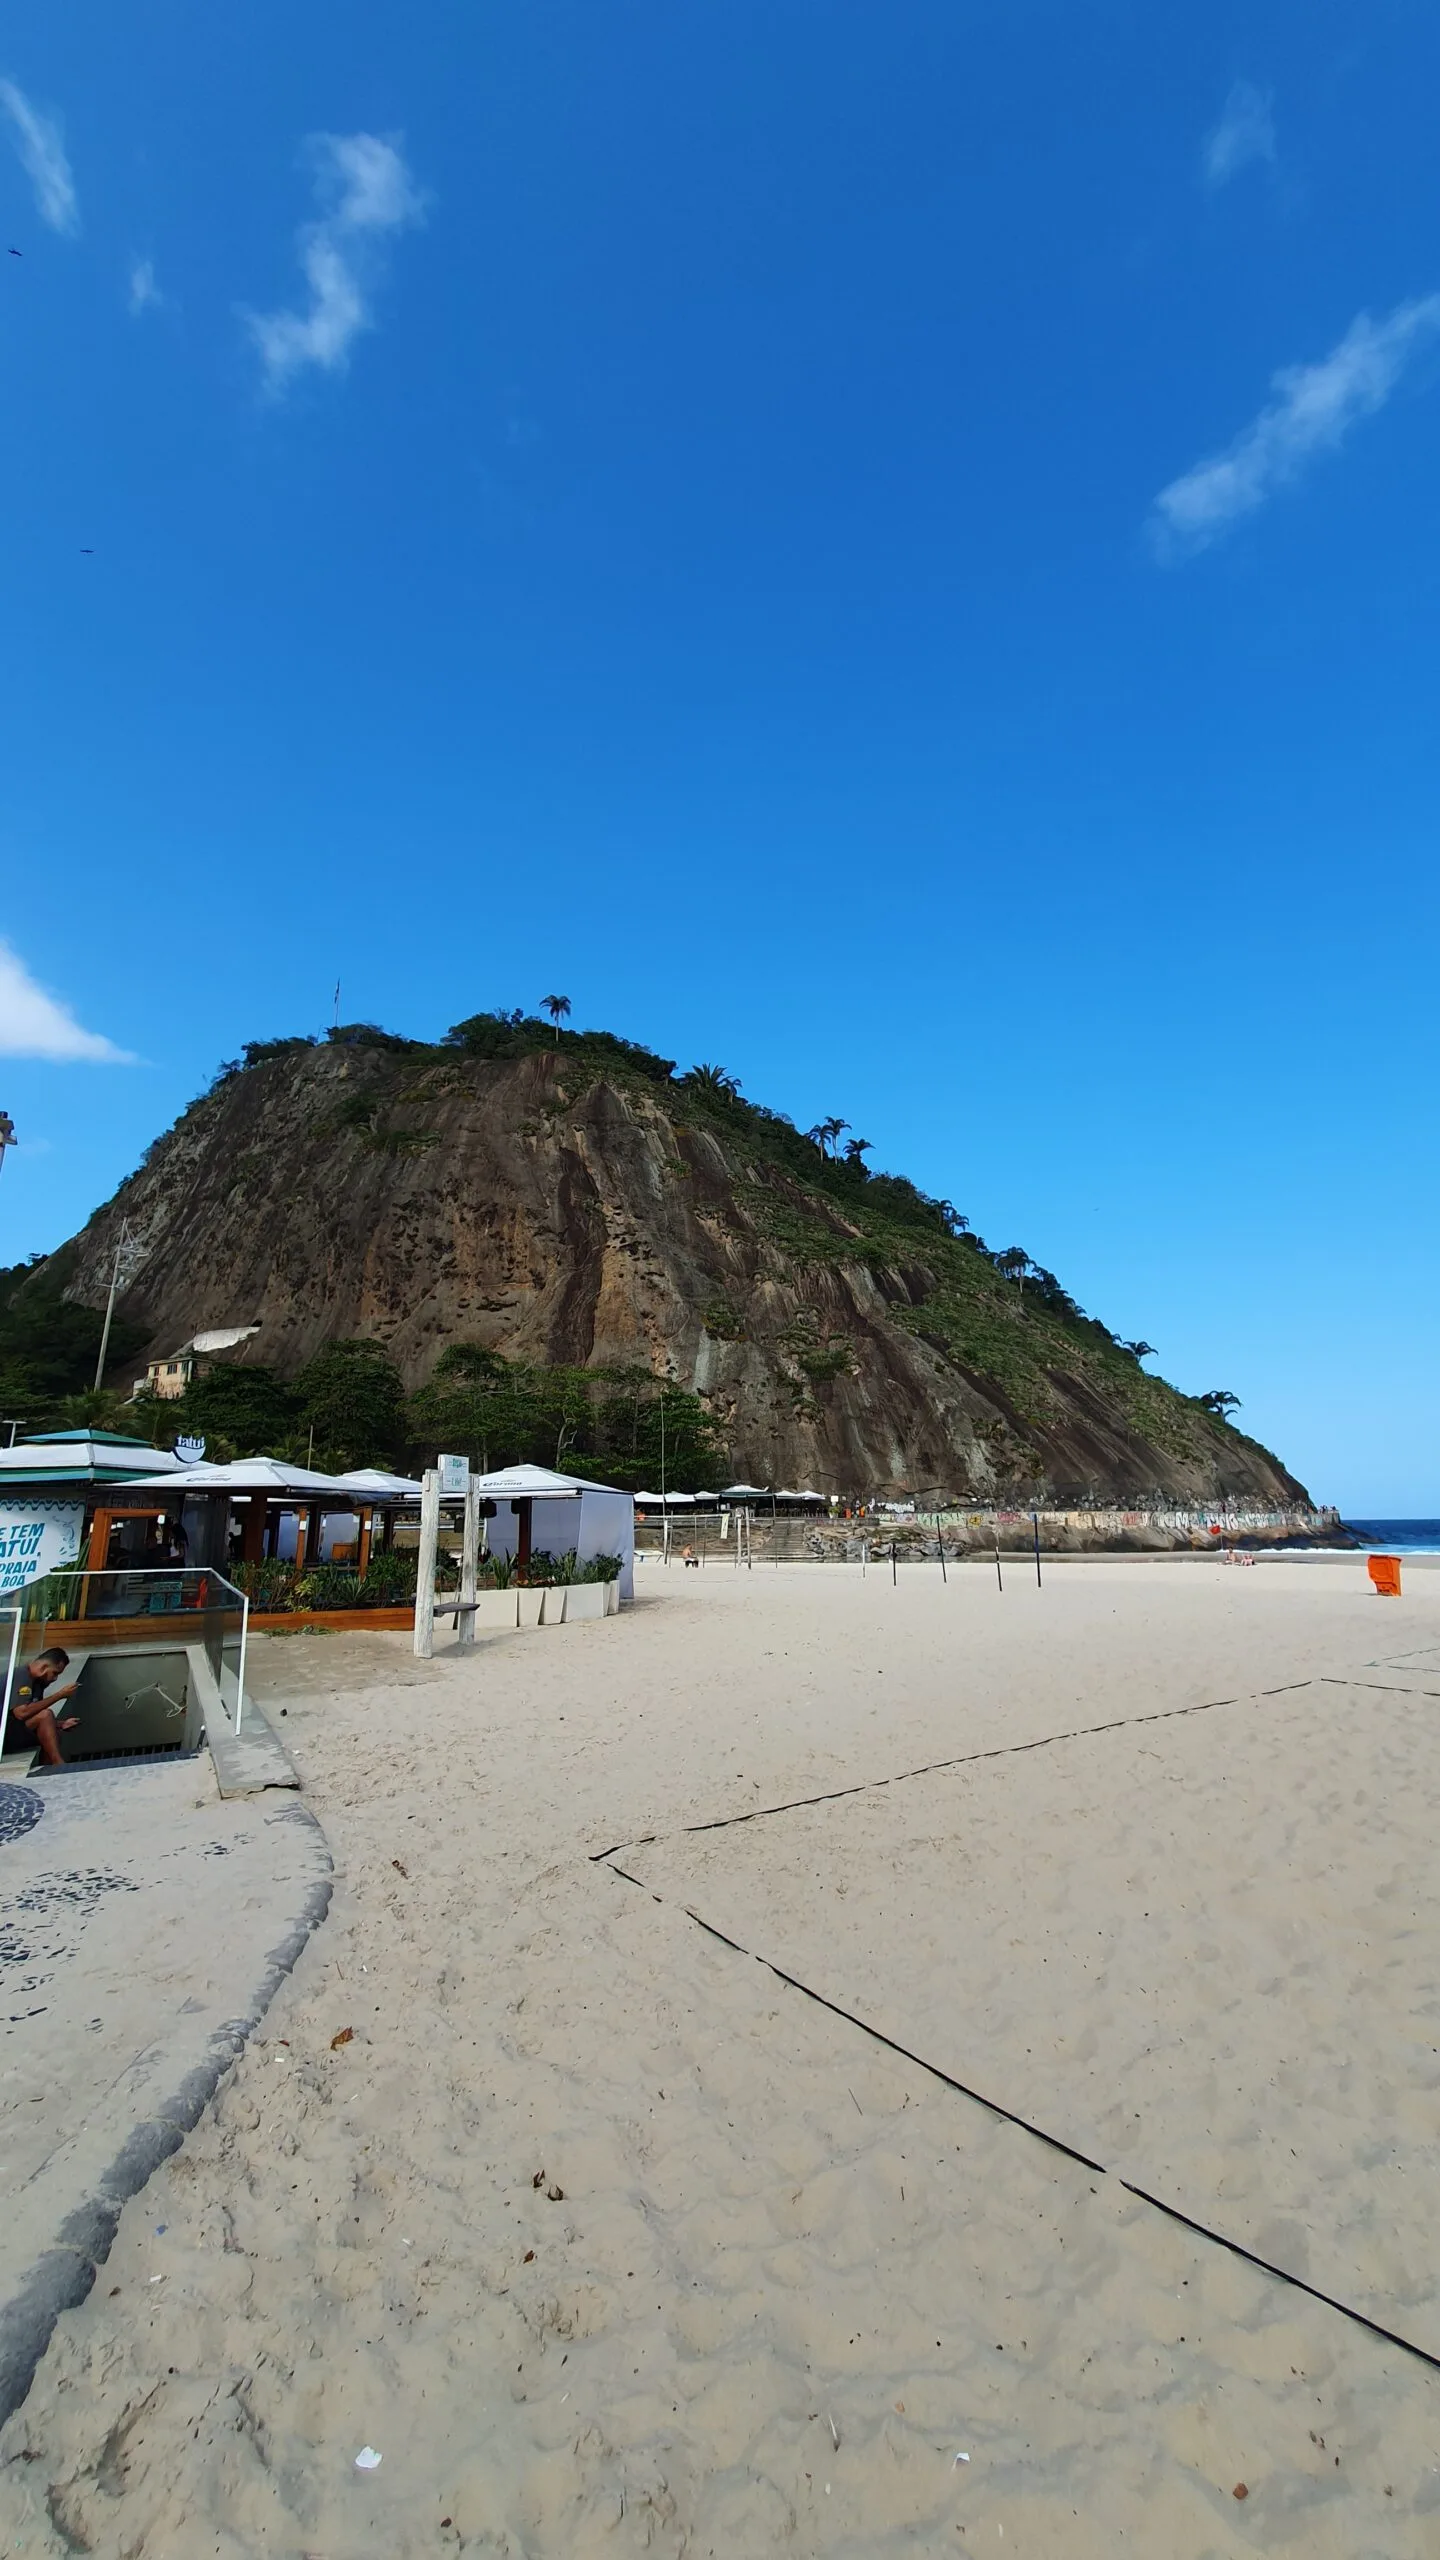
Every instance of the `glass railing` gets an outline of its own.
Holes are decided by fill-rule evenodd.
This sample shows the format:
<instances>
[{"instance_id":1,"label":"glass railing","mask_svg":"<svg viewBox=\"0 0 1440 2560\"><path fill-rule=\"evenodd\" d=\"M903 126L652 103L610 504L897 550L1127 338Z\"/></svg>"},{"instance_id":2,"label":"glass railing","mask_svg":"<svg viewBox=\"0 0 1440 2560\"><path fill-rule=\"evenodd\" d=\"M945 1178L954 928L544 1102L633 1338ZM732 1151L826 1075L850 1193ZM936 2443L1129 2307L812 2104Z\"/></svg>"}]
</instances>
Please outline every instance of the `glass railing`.
<instances>
[{"instance_id":1,"label":"glass railing","mask_svg":"<svg viewBox=\"0 0 1440 2560\"><path fill-rule=\"evenodd\" d=\"M20 1655L24 1613L20 1606L12 1603L0 1606L0 1659L3 1663L3 1687L0 1691L0 1751L3 1751L10 1700L13 1692Z\"/></svg>"},{"instance_id":2,"label":"glass railing","mask_svg":"<svg viewBox=\"0 0 1440 2560\"><path fill-rule=\"evenodd\" d=\"M222 1574L206 1567L125 1567L94 1570L79 1565L61 1569L25 1587L0 1615L0 1659L7 1661L2 1710L7 1718L16 1672L56 1644L71 1654L166 1652L201 1645L223 1705L238 1733L243 1718L249 1599Z\"/></svg>"}]
</instances>

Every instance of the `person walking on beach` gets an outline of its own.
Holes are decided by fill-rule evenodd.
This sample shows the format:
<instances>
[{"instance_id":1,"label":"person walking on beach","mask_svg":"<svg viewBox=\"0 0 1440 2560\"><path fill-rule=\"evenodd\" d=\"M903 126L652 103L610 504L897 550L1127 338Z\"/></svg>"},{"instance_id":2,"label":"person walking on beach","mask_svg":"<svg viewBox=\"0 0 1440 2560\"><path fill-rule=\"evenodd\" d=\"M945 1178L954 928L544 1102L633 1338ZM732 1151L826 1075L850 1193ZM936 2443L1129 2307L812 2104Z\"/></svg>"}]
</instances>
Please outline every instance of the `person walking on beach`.
<instances>
[{"instance_id":1,"label":"person walking on beach","mask_svg":"<svg viewBox=\"0 0 1440 2560\"><path fill-rule=\"evenodd\" d=\"M68 1666L69 1656L62 1648L53 1647L34 1658L27 1666L12 1695L8 1735L17 1729L51 1767L64 1766L58 1735L76 1728L80 1719L75 1714L57 1718L55 1710L75 1694L75 1682L56 1690L50 1686Z\"/></svg>"}]
</instances>

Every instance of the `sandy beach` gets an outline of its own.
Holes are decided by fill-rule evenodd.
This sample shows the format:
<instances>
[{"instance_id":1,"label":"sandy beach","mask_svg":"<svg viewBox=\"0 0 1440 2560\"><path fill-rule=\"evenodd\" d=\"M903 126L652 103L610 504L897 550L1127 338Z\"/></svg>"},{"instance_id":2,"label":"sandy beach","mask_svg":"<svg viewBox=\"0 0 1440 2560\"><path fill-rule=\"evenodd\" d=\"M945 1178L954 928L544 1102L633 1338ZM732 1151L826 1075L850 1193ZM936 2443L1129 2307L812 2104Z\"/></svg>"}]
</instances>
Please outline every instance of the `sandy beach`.
<instances>
[{"instance_id":1,"label":"sandy beach","mask_svg":"<svg viewBox=\"0 0 1440 2560\"><path fill-rule=\"evenodd\" d=\"M402 1636L268 1639L252 1668L335 1854L333 1909L199 2127L132 2204L90 2301L63 2316L28 2401L0 2439L0 2536L7 2550L151 2560L355 2560L463 2551L516 2559L991 2551L1047 2560L1293 2553L1311 2560L1419 2560L1440 2538L1440 2029L1433 1832L1440 1787L1440 1574L1407 1571L1404 1600L1380 1603L1350 1558L1227 1570L1206 1561L1057 1565L1038 1592L1023 1567L901 1570L641 1568L636 1608L606 1624L511 1634L419 1664Z\"/></svg>"}]
</instances>

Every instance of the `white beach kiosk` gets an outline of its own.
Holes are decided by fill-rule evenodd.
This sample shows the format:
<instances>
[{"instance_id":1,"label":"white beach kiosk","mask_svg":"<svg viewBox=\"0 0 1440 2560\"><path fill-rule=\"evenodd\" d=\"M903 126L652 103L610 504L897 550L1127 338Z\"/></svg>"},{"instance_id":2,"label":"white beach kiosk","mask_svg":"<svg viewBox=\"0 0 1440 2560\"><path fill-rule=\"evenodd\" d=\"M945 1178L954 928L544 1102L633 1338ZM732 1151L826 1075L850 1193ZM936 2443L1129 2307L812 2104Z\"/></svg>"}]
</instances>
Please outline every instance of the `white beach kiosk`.
<instances>
[{"instance_id":1,"label":"white beach kiosk","mask_svg":"<svg viewBox=\"0 0 1440 2560\"><path fill-rule=\"evenodd\" d=\"M617 1489L527 1463L471 1478L483 1504L494 1504L493 1516L487 1518L488 1551L528 1562L531 1553L561 1554L573 1549L580 1564L601 1555L620 1556L619 1597L623 1604L634 1599L634 1497Z\"/></svg>"},{"instance_id":2,"label":"white beach kiosk","mask_svg":"<svg viewBox=\"0 0 1440 2560\"><path fill-rule=\"evenodd\" d=\"M470 1472L466 1457L443 1455L423 1479L413 1650L424 1659L432 1653L434 1617L454 1614L458 1644L466 1649L479 1629L550 1624L606 1615L634 1598L634 1498L616 1488L529 1464L478 1474ZM434 1575L441 1507L458 1501L462 1505L463 1537L459 1592L454 1598L434 1592ZM613 1581L530 1585L526 1575L532 1559L572 1553L580 1567L602 1556L619 1558L619 1573ZM481 1539L490 1556L512 1559L516 1577L503 1590L479 1588Z\"/></svg>"}]
</instances>

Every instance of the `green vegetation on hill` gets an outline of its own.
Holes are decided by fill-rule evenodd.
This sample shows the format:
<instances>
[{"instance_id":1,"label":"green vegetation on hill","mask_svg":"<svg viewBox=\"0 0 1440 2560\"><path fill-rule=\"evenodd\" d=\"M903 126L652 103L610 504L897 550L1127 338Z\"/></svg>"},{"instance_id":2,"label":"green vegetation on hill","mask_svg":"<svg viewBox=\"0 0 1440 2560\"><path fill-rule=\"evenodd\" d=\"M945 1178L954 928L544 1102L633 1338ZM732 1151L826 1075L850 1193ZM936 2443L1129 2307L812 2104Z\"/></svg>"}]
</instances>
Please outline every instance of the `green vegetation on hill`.
<instances>
[{"instance_id":1,"label":"green vegetation on hill","mask_svg":"<svg viewBox=\"0 0 1440 2560\"><path fill-rule=\"evenodd\" d=\"M26 1262L0 1270L0 1417L22 1428L79 1428L97 1418L92 1383L103 1329L103 1313L64 1298L63 1291L73 1275L77 1257L72 1245L47 1258L38 1254ZM137 1348L144 1335L118 1315L111 1328L109 1357L122 1360Z\"/></svg>"},{"instance_id":2,"label":"green vegetation on hill","mask_svg":"<svg viewBox=\"0 0 1440 2560\"><path fill-rule=\"evenodd\" d=\"M519 1010L477 1013L454 1025L439 1043L406 1040L368 1024L341 1025L321 1042L293 1039L254 1043L219 1072L222 1080L311 1045L375 1052L376 1081L342 1106L341 1118L360 1127L363 1143L395 1150L428 1144L428 1133L412 1121L429 1076L442 1073L447 1060L512 1061L536 1054L557 1061L561 1081L546 1114L559 1112L599 1075L661 1101L679 1134L701 1128L720 1142L753 1220L795 1266L864 1263L888 1297L890 1315L960 1370L997 1386L1022 1425L1040 1425L1060 1407L1054 1376L1087 1378L1139 1436L1180 1455L1220 1427L1232 1432L1228 1397L1187 1397L1140 1365L1150 1346L1125 1342L1078 1305L1055 1275L1018 1246L993 1250L949 1200L931 1197L904 1176L868 1168L869 1143L834 1117L803 1133L787 1116L747 1099L724 1067L706 1062L677 1075L675 1062L608 1032L575 1030ZM532 1439L543 1439L561 1390L547 1390ZM843 1368L843 1346L826 1344L818 1355ZM1023 1440L1018 1438L1010 1459L1023 1463ZM410 1125L391 1119L398 1105Z\"/></svg>"},{"instance_id":3,"label":"green vegetation on hill","mask_svg":"<svg viewBox=\"0 0 1440 2560\"><path fill-rule=\"evenodd\" d=\"M715 1489L728 1479L728 1464L699 1398L636 1366L541 1366L508 1361L478 1344L456 1343L442 1353L429 1384L409 1400L412 1437L429 1448L468 1452L483 1468L530 1462L637 1490L664 1484L671 1490Z\"/></svg>"},{"instance_id":4,"label":"green vegetation on hill","mask_svg":"<svg viewBox=\"0 0 1440 2560\"><path fill-rule=\"evenodd\" d=\"M477 1343L454 1343L442 1353L429 1384L407 1400L398 1369L380 1343L361 1339L332 1343L290 1383L262 1363L220 1362L195 1380L180 1400L109 1401L107 1420L166 1446L180 1433L203 1435L210 1458L269 1454L330 1471L374 1464L407 1468L431 1464L441 1449L466 1454L482 1470L529 1462L638 1489L654 1486L662 1472L671 1490L715 1489L728 1475L726 1463L699 1398L637 1367L582 1368L510 1362Z\"/></svg>"},{"instance_id":5,"label":"green vegetation on hill","mask_svg":"<svg viewBox=\"0 0 1440 2560\"><path fill-rule=\"evenodd\" d=\"M891 1318L1009 1409L994 1454L1007 1478L1024 1479L1033 1455L1028 1441L1066 1406L1059 1379L1091 1387L1106 1415L1176 1457L1213 1452L1218 1431L1238 1441L1228 1392L1186 1397L1141 1366L1151 1346L1119 1340L1019 1246L993 1250L949 1200L932 1198L903 1176L869 1168L870 1143L835 1116L804 1133L786 1116L749 1101L722 1065L677 1066L635 1041L564 1026L565 998L546 998L550 1019L520 1011L475 1013L429 1043L363 1024L251 1043L219 1068L211 1092L314 1051L352 1053L356 1070L330 1105L329 1127L365 1150L397 1155L436 1146L435 1098L470 1081L467 1067L543 1056L551 1072L537 1081L535 1127L557 1120L601 1079L662 1110L673 1134L677 1179L696 1173L702 1137L719 1148L738 1204L796 1272L857 1263L870 1271ZM494 1466L527 1459L642 1485L660 1475L663 1400L665 1477L677 1489L722 1481L728 1464L701 1402L642 1370L557 1368L507 1361L476 1344L451 1344L425 1388L407 1401L390 1357L377 1343L335 1342L290 1382L256 1363L220 1364L176 1405L123 1407L124 1423L160 1439L202 1431L215 1455L267 1450L329 1467L377 1462L414 1463L447 1446ZM32 1428L85 1417L100 1316L61 1297L75 1261L71 1247L42 1265L0 1274L0 1399ZM804 1310L782 1345L798 1411L857 1365L851 1343ZM719 1296L700 1313L716 1340L743 1339L746 1310ZM123 1358L137 1338L117 1324L112 1352ZM253 1146L235 1159L234 1182L247 1182ZM187 1118L214 1107L203 1096Z\"/></svg>"}]
</instances>

